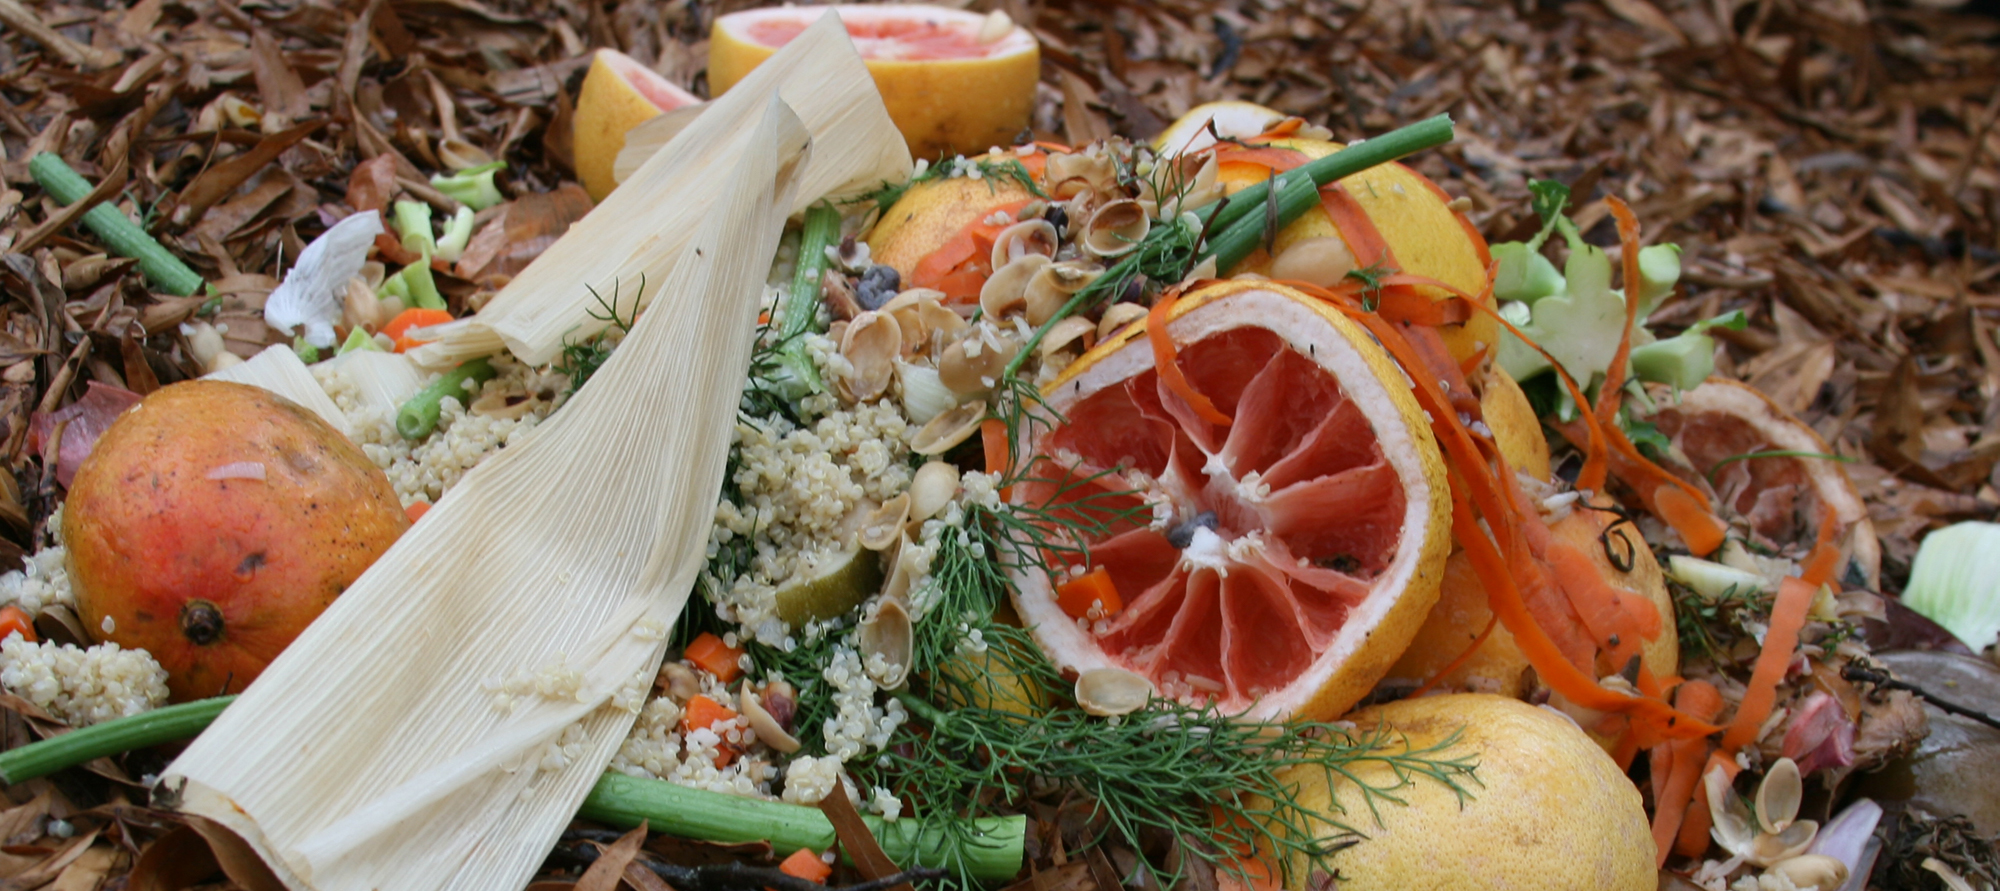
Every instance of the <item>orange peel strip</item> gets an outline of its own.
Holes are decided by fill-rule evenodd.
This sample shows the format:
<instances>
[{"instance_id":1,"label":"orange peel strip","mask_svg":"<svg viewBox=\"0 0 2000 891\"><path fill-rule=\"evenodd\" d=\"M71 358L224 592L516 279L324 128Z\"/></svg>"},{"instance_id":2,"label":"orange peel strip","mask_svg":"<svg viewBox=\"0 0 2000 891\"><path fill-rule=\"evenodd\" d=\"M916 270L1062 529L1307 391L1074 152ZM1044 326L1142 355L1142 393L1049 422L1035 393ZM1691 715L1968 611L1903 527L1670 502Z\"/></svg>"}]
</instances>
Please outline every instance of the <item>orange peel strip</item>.
<instances>
[{"instance_id":1,"label":"orange peel strip","mask_svg":"<svg viewBox=\"0 0 2000 891\"><path fill-rule=\"evenodd\" d=\"M1170 289L1160 295L1148 313L1146 332L1154 355L1156 370L1161 380L1178 395L1203 419L1220 426L1232 425L1232 419L1215 407L1212 401L1197 391L1187 379L1176 361L1177 351L1167 327L1171 306L1179 300L1180 289Z\"/></svg>"}]
</instances>

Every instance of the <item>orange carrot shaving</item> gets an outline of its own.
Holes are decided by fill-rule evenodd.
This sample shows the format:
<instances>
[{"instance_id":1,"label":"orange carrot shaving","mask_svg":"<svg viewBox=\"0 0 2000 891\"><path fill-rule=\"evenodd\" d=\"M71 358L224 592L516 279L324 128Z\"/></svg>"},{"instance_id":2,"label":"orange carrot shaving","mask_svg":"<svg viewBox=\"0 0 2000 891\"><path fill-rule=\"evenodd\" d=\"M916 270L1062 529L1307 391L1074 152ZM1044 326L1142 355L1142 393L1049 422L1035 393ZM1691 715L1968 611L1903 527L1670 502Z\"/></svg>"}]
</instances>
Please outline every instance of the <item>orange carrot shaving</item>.
<instances>
[{"instance_id":1,"label":"orange carrot shaving","mask_svg":"<svg viewBox=\"0 0 2000 891\"><path fill-rule=\"evenodd\" d=\"M743 649L729 646L719 637L711 632L704 632L688 644L683 655L697 667L711 674L724 683L731 681L741 674L740 658L745 653Z\"/></svg>"},{"instance_id":2,"label":"orange carrot shaving","mask_svg":"<svg viewBox=\"0 0 2000 891\"><path fill-rule=\"evenodd\" d=\"M1158 298L1149 312L1147 320L1147 334L1153 353L1157 372L1164 383L1185 401L1198 416L1219 426L1229 426L1233 420L1221 411L1204 395L1195 390L1185 377L1176 360L1177 350L1167 327L1170 311L1180 294L1179 289L1169 289Z\"/></svg>"},{"instance_id":3,"label":"orange carrot shaving","mask_svg":"<svg viewBox=\"0 0 2000 891\"><path fill-rule=\"evenodd\" d=\"M1726 531L1719 521L1695 499L1679 488L1664 484L1655 489L1651 505L1657 515L1679 533L1693 554L1704 557L1720 547L1726 536Z\"/></svg>"},{"instance_id":4,"label":"orange carrot shaving","mask_svg":"<svg viewBox=\"0 0 2000 891\"><path fill-rule=\"evenodd\" d=\"M18 633L25 642L38 642L38 637L33 626L33 621L24 608L14 604L0 607L0 640L5 640L8 636Z\"/></svg>"},{"instance_id":5,"label":"orange carrot shaving","mask_svg":"<svg viewBox=\"0 0 2000 891\"><path fill-rule=\"evenodd\" d=\"M1831 510L1822 504L1818 512L1818 528L1814 547L1801 566L1801 579L1815 586L1832 581L1842 556L1835 540L1839 523Z\"/></svg>"},{"instance_id":6,"label":"orange carrot shaving","mask_svg":"<svg viewBox=\"0 0 2000 891\"><path fill-rule=\"evenodd\" d=\"M1782 581L1773 605L1768 629L1750 681L1736 714L1722 740L1722 749L1733 753L1754 741L1775 703L1777 687L1793 659L1800 632L1805 625L1810 606L1819 587L1795 576Z\"/></svg>"},{"instance_id":7,"label":"orange carrot shaving","mask_svg":"<svg viewBox=\"0 0 2000 891\"><path fill-rule=\"evenodd\" d=\"M409 521L413 524L423 517L432 506L429 502L417 501L406 507L406 515Z\"/></svg>"},{"instance_id":8,"label":"orange carrot shaving","mask_svg":"<svg viewBox=\"0 0 2000 891\"><path fill-rule=\"evenodd\" d=\"M1684 822L1701 787L1702 766L1709 755L1709 743L1705 738L1675 740L1654 750L1654 765L1657 772L1665 763L1665 778L1655 780L1656 804L1652 828L1656 847L1657 865L1663 867L1681 832ZM1676 694L1675 705L1685 713L1707 720L1719 713L1723 703L1722 696L1712 684L1697 680L1682 685Z\"/></svg>"},{"instance_id":9,"label":"orange carrot shaving","mask_svg":"<svg viewBox=\"0 0 2000 891\"><path fill-rule=\"evenodd\" d=\"M447 310L412 308L403 311L381 328L380 332L395 342L395 352L405 352L429 341L408 337L408 331L451 322L455 319Z\"/></svg>"},{"instance_id":10,"label":"orange carrot shaving","mask_svg":"<svg viewBox=\"0 0 2000 891\"><path fill-rule=\"evenodd\" d=\"M1106 568L1100 565L1084 575L1072 578L1057 586L1058 605L1072 618L1102 618L1114 615L1123 609L1122 599Z\"/></svg>"},{"instance_id":11,"label":"orange carrot shaving","mask_svg":"<svg viewBox=\"0 0 2000 891\"><path fill-rule=\"evenodd\" d=\"M1652 725L1663 738L1682 738L1715 732L1720 728L1682 714L1656 698L1623 694L1599 685L1594 677L1565 658L1545 629L1529 614L1503 552L1517 555L1523 552L1516 526L1529 521L1513 510L1514 504L1475 441L1431 376L1413 373L1414 395L1433 420L1434 429L1448 462L1464 485L1453 487L1453 529L1489 594L1489 604L1545 682L1576 704L1599 711L1621 712ZM1369 330L1405 369L1425 367L1400 331L1376 314L1362 310L1343 295L1323 288L1300 288L1322 298ZM1528 561L1514 560L1515 566L1526 574ZM1479 515L1489 518L1486 528L1480 525Z\"/></svg>"},{"instance_id":12,"label":"orange carrot shaving","mask_svg":"<svg viewBox=\"0 0 2000 891\"><path fill-rule=\"evenodd\" d=\"M1359 203L1345 187L1336 181L1320 188L1322 207L1336 230L1348 246L1358 268L1364 269L1380 265L1399 266L1390 247Z\"/></svg>"},{"instance_id":13,"label":"orange carrot shaving","mask_svg":"<svg viewBox=\"0 0 2000 891\"><path fill-rule=\"evenodd\" d=\"M968 303L977 300L980 289L991 272L991 253L994 239L1005 226L987 222L992 213L1005 212L1010 219L1028 202L1020 201L992 208L988 215L973 219L936 249L921 259L911 273L909 286L932 288L945 292L947 302Z\"/></svg>"},{"instance_id":14,"label":"orange carrot shaving","mask_svg":"<svg viewBox=\"0 0 2000 891\"><path fill-rule=\"evenodd\" d=\"M1595 407L1600 423L1608 427L1616 427L1616 414L1622 398L1631 348L1632 333L1637 324L1639 277L1639 230L1636 218L1623 200L1614 195L1605 199L1616 221L1621 245L1626 317L1619 343L1599 392L1599 401Z\"/></svg>"},{"instance_id":15,"label":"orange carrot shaving","mask_svg":"<svg viewBox=\"0 0 2000 891\"><path fill-rule=\"evenodd\" d=\"M796 851L779 864L779 870L784 874L816 883L824 884L833 872L832 867L825 862L820 855L808 849L803 848Z\"/></svg>"}]
</instances>

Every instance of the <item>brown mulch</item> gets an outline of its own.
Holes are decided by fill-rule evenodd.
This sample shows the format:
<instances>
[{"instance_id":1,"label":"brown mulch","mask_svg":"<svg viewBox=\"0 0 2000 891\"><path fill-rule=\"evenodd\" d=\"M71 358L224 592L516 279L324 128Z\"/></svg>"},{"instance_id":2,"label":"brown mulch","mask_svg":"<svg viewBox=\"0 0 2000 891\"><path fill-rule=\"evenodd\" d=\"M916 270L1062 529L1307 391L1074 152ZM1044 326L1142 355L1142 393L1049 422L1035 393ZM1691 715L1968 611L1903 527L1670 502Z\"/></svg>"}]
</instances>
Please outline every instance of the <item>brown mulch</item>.
<instances>
[{"instance_id":1,"label":"brown mulch","mask_svg":"<svg viewBox=\"0 0 2000 891\"><path fill-rule=\"evenodd\" d=\"M1448 111L1459 140L1412 163L1472 205L1471 216L1494 241L1532 234L1526 184L1542 177L1570 183L1589 240L1615 244L1604 195L1632 203L1651 242L1678 242L1686 270L1680 293L1654 319L1665 331L1736 308L1752 323L1728 338L1722 372L1746 379L1796 412L1845 455L1884 542L1884 588L1898 590L1922 534L1949 521L1995 517L2000 411L2000 19L1931 2L1837 0L1623 0L1499 3L1271 0L1068 3L978 0L1036 28L1046 53L1036 130L1075 144L1113 133L1145 138L1199 102L1242 98L1302 116L1344 139ZM456 204L425 185L458 141L506 162L507 261L439 283L458 308L477 305L573 214L567 122L589 50L613 45L700 93L708 22L742 3L553 0L141 0L128 6L0 0L0 289L0 447L12 473L0 475L0 568L35 550L58 487L29 433L32 419L79 400L92 380L142 392L199 373L180 324L202 311L231 321L228 348L247 357L275 337L256 320L260 302L304 244L386 188L449 210ZM95 887L95 877L124 882L139 850L173 826L147 810L116 806L121 785L19 787L0 868L5 887ZM92 182L125 177L108 202L146 227L218 289L220 306L158 293L83 228L50 221L63 213L29 177L27 159L52 150ZM78 817L75 838L47 836L41 814ZM8 743L24 738L24 720L8 713ZM81 815L70 801L113 802Z\"/></svg>"}]
</instances>

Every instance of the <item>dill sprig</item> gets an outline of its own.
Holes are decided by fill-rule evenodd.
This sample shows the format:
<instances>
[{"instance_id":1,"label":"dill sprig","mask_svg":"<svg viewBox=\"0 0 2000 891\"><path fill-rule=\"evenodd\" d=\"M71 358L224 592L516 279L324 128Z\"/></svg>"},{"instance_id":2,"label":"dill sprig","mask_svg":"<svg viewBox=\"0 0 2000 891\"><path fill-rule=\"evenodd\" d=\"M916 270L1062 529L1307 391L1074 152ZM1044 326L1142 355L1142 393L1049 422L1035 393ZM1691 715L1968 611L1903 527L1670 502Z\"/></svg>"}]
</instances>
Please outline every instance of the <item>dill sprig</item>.
<instances>
[{"instance_id":1,"label":"dill sprig","mask_svg":"<svg viewBox=\"0 0 2000 891\"><path fill-rule=\"evenodd\" d=\"M614 292L608 300L593 287L586 285L598 308L585 310L591 318L607 323L607 328L579 341L573 341L565 336L559 361L553 365L553 370L569 378L571 392L579 390L609 358L616 346L607 340L613 329L621 336L629 332L634 324L645 285L643 272L629 313L620 315L620 283L614 279Z\"/></svg>"}]
</instances>

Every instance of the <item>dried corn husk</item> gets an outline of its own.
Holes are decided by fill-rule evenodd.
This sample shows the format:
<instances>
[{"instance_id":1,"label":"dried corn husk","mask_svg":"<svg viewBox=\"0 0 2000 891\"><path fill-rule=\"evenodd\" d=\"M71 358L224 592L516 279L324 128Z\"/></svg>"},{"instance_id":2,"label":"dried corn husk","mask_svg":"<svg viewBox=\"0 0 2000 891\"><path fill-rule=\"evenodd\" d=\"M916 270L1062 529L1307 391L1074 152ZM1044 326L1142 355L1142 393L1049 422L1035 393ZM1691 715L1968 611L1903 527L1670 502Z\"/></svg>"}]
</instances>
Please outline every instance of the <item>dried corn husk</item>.
<instances>
[{"instance_id":1,"label":"dried corn husk","mask_svg":"<svg viewBox=\"0 0 2000 891\"><path fill-rule=\"evenodd\" d=\"M711 103L591 213L570 228L562 239L590 246L552 259L548 252L536 259L474 316L440 328L441 339L410 352L419 363L433 368L508 349L528 365L546 365L559 354L565 339L586 339L608 326L592 293L618 297L622 314L652 299L668 263L715 205L720 186L714 174L748 148L741 143L774 90L800 114L818 149L801 179L795 211L828 195L854 192L907 178L913 165L871 77L837 16L830 12L749 74L739 85Z\"/></svg>"},{"instance_id":2,"label":"dried corn husk","mask_svg":"<svg viewBox=\"0 0 2000 891\"><path fill-rule=\"evenodd\" d=\"M527 883L625 736L660 663L667 635L703 564L708 519L720 484L763 284L802 171L809 135L787 106L766 94L766 111L746 139L725 139L742 151L685 249L659 262L658 301L588 385L529 439L478 466L322 615L163 775L162 786L180 791L184 809L226 827L249 844L288 888L336 891L518 888ZM543 257L572 270L586 269L594 249L566 237ZM556 695L509 688L557 666L567 666ZM563 764L544 763L545 747L568 734L576 753Z\"/></svg>"},{"instance_id":3,"label":"dried corn husk","mask_svg":"<svg viewBox=\"0 0 2000 891\"><path fill-rule=\"evenodd\" d=\"M250 360L231 365L206 375L204 379L229 381L261 387L295 402L319 415L343 433L352 436L349 421L316 381L311 371L289 346L273 345L260 352Z\"/></svg>"},{"instance_id":4,"label":"dried corn husk","mask_svg":"<svg viewBox=\"0 0 2000 891\"><path fill-rule=\"evenodd\" d=\"M368 350L356 350L328 361L321 367L330 367L352 387L357 404L355 422L366 423L358 415L374 412L381 412L392 418L401 405L419 392L427 382L425 372L405 354Z\"/></svg>"}]
</instances>

